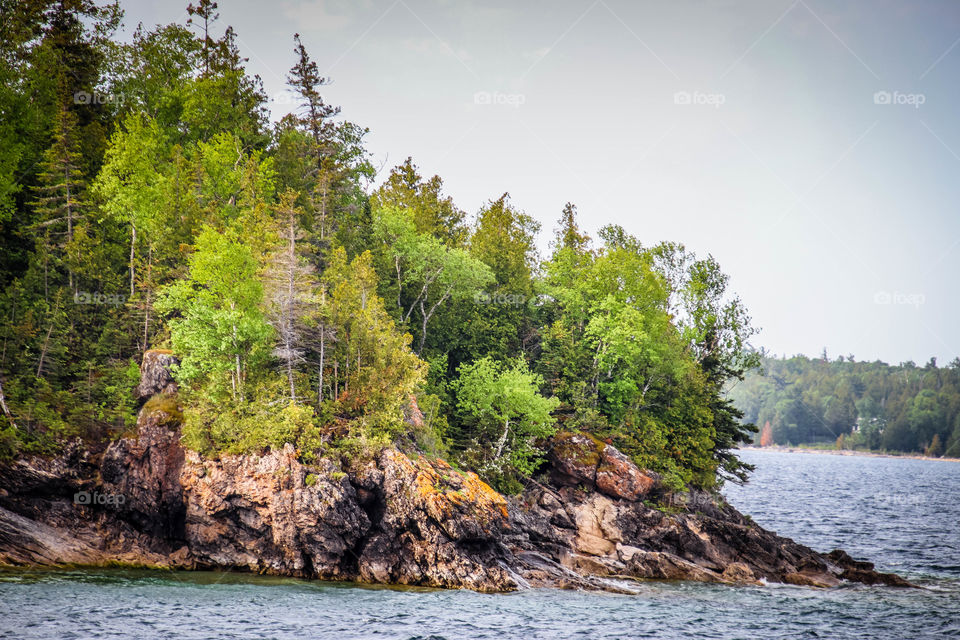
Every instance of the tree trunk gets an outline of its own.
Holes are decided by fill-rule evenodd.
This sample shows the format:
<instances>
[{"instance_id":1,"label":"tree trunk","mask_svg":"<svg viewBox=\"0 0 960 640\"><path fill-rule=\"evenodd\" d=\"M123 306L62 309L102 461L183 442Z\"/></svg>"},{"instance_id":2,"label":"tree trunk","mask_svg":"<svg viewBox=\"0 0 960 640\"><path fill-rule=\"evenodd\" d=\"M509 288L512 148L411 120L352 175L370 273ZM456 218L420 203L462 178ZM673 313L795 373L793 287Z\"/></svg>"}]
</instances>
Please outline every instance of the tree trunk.
<instances>
[{"instance_id":1,"label":"tree trunk","mask_svg":"<svg viewBox=\"0 0 960 640\"><path fill-rule=\"evenodd\" d=\"M509 431L509 418L505 419L505 424L503 433L499 439L497 445L496 452L494 457L494 461L500 458L506 443L507 438Z\"/></svg>"},{"instance_id":2,"label":"tree trunk","mask_svg":"<svg viewBox=\"0 0 960 640\"><path fill-rule=\"evenodd\" d=\"M339 381L338 360L334 360L334 386L333 390L334 394L334 401L340 396L339 389Z\"/></svg>"},{"instance_id":3,"label":"tree trunk","mask_svg":"<svg viewBox=\"0 0 960 640\"><path fill-rule=\"evenodd\" d=\"M238 330L237 326L234 322L232 325L232 333L233 337L232 344L234 352L235 367L234 380L234 398L236 401L238 394L241 402L244 400L242 391L241 380L241 363L239 351L238 336ZM231 302L230 307L232 311L235 310L235 303Z\"/></svg>"},{"instance_id":4,"label":"tree trunk","mask_svg":"<svg viewBox=\"0 0 960 640\"><path fill-rule=\"evenodd\" d=\"M235 388L235 398L239 393L239 398L242 403L244 399L241 384L241 363L239 353L235 353L235 377L236 381ZM236 336L236 326L234 326L234 336Z\"/></svg>"},{"instance_id":5,"label":"tree trunk","mask_svg":"<svg viewBox=\"0 0 960 640\"><path fill-rule=\"evenodd\" d=\"M135 256L136 230L135 224L131 223L131 239L129 263L130 281L130 296L133 297L135 293L135 268L134 264Z\"/></svg>"},{"instance_id":6,"label":"tree trunk","mask_svg":"<svg viewBox=\"0 0 960 640\"><path fill-rule=\"evenodd\" d=\"M14 420L13 416L8 407L5 401L5 397L3 392L2 381L0 381L0 407L8 419L11 425L15 429L17 429L17 426Z\"/></svg>"},{"instance_id":7,"label":"tree trunk","mask_svg":"<svg viewBox=\"0 0 960 640\"><path fill-rule=\"evenodd\" d=\"M325 328L322 322L320 328L320 351L318 385L318 408L322 401L324 370L325 344Z\"/></svg>"},{"instance_id":8,"label":"tree trunk","mask_svg":"<svg viewBox=\"0 0 960 640\"><path fill-rule=\"evenodd\" d=\"M144 305L145 319L144 329L143 350L145 353L149 348L149 331L150 315L152 291L152 246L148 253L148 266L146 300Z\"/></svg>"},{"instance_id":9,"label":"tree trunk","mask_svg":"<svg viewBox=\"0 0 960 640\"><path fill-rule=\"evenodd\" d=\"M286 303L285 338L287 366L287 373L290 392L291 402L296 402L296 395L293 371L293 360L294 356L293 347L294 314L296 307L294 301L295 287L296 256L295 237L295 219L292 207L289 212L288 281L288 297Z\"/></svg>"},{"instance_id":10,"label":"tree trunk","mask_svg":"<svg viewBox=\"0 0 960 640\"><path fill-rule=\"evenodd\" d=\"M53 328L53 321L52 318L46 334L40 357L36 375L38 378L42 376L43 369L51 335Z\"/></svg>"},{"instance_id":11,"label":"tree trunk","mask_svg":"<svg viewBox=\"0 0 960 640\"><path fill-rule=\"evenodd\" d=\"M70 174L68 168L66 175L66 210L67 232L67 243L72 243L73 235L72 212L70 204L71 200L70 183ZM74 280L72 269L68 268L68 282L71 294L76 295Z\"/></svg>"}]
</instances>

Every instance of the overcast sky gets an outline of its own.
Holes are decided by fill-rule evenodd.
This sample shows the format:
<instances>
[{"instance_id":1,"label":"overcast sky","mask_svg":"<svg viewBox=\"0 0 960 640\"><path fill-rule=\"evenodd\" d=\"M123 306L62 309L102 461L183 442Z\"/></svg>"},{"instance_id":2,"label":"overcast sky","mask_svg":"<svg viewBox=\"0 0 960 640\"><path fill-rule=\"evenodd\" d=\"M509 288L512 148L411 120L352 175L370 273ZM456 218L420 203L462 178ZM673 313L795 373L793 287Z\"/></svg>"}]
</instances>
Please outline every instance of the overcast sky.
<instances>
[{"instance_id":1,"label":"overcast sky","mask_svg":"<svg viewBox=\"0 0 960 640\"><path fill-rule=\"evenodd\" d=\"M322 71L334 79L324 98L342 107L342 116L369 128L368 146L385 171L410 155L426 175L439 174L458 205L473 215L485 201L509 190L514 204L542 222L540 245L545 249L565 201L575 202L590 233L607 223L620 224L647 244L672 239L718 259L763 332L753 342L778 354L854 354L858 359L925 362L933 355L943 364L960 355L960 82L960 2L796 0L660 2L602 0L526 2L464 2L453 0L220 0L221 26L234 25L250 71L262 76L275 120L292 108L284 101L285 74L294 61L292 34L298 32ZM186 20L181 2L126 0L126 28Z\"/></svg>"}]
</instances>

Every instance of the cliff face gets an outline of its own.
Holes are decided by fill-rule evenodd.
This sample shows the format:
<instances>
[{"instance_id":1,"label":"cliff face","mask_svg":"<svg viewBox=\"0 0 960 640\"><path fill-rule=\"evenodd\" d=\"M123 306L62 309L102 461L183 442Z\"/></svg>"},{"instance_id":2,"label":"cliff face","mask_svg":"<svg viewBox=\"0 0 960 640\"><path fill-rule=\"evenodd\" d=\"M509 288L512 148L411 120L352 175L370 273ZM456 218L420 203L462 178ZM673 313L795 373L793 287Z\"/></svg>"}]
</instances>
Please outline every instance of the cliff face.
<instances>
[{"instance_id":1,"label":"cliff face","mask_svg":"<svg viewBox=\"0 0 960 640\"><path fill-rule=\"evenodd\" d=\"M0 564L103 564L111 562L186 568L220 568L326 579L502 591L536 585L625 590L633 579L676 579L749 584L760 579L829 587L844 579L872 583L907 584L894 575L876 573L868 563L857 563L841 551L825 556L756 526L730 507L718 505L711 496L695 495L687 506L670 515L643 503L658 492L656 475L642 471L613 447L582 434L561 434L553 443L550 459L552 487L532 483L522 495L507 501L472 473L461 473L442 461L408 456L393 448L372 459L341 470L331 459L304 466L292 446L260 456L224 456L214 461L182 448L178 437L179 413L165 369L145 358L143 389L156 393L141 410L136 438L121 439L96 456L75 445L59 459L22 461L0 470Z\"/></svg>"},{"instance_id":2,"label":"cliff face","mask_svg":"<svg viewBox=\"0 0 960 640\"><path fill-rule=\"evenodd\" d=\"M506 501L472 474L461 474L440 461L414 460L392 449L346 473L326 459L309 468L298 462L292 445L264 456L227 456L218 461L206 460L190 452L180 477L187 506L185 536L194 561L209 567L239 567L253 571L327 579L495 590L509 589L514 586L507 572L497 565L499 538L507 518Z\"/></svg>"}]
</instances>

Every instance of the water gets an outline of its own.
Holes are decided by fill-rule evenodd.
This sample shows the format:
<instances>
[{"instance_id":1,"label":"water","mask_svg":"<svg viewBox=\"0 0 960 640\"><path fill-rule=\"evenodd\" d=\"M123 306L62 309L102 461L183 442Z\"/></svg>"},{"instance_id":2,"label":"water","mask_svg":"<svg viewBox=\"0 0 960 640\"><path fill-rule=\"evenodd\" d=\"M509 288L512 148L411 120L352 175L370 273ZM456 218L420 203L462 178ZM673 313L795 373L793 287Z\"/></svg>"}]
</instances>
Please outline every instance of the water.
<instances>
[{"instance_id":1,"label":"water","mask_svg":"<svg viewBox=\"0 0 960 640\"><path fill-rule=\"evenodd\" d=\"M826 591L792 586L732 587L691 583L643 583L637 596L550 590L491 595L460 591L372 588L221 572L177 573L118 570L0 573L0 638L275 638L279 639L352 638L592 638L960 638L960 465L942 462L749 451L743 457L759 466L751 485L729 488L726 492L731 502L764 526L824 551L840 546L856 557L869 557L882 569L896 571L924 586L920 591L856 585Z\"/></svg>"}]
</instances>

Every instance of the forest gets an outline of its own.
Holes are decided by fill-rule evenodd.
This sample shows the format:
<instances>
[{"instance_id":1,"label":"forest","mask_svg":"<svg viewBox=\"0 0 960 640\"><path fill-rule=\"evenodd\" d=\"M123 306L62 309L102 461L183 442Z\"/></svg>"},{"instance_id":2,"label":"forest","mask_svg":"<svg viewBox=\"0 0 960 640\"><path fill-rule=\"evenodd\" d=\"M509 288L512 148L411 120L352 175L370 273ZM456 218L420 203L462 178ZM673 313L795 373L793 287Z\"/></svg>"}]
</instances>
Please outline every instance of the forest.
<instances>
[{"instance_id":1,"label":"forest","mask_svg":"<svg viewBox=\"0 0 960 640\"><path fill-rule=\"evenodd\" d=\"M0 0L0 342L0 458L56 454L71 440L100 443L133 433L138 408L133 393L144 352L163 349L175 355L183 442L206 455L258 452L292 443L307 463L319 456L353 458L392 445L475 471L501 491L516 492L538 469L551 434L578 429L614 444L644 467L659 472L667 486L715 488L725 480L742 481L750 469L734 452L757 431L749 420L772 420L777 439L811 438L821 433L780 399L772 403L759 377L737 388L741 400L753 388L763 401L743 402L748 421L724 393L760 360L747 344L755 329L717 262L671 242L647 246L620 226L605 226L592 238L581 229L573 203L556 212L556 228L546 230L495 184L481 210L468 215L445 193L441 177L424 175L411 158L380 174L364 140L368 131L323 99L326 79L298 35L291 35L288 84L299 100L290 113L271 113L260 78L247 72L232 27L222 27L212 0L189 5L184 23L137 27L127 42L116 36L123 17L118 6L85 0ZM849 380L842 411L829 404L822 417L848 431L865 398L891 419L884 441L903 426L913 434L912 406L928 401L956 412L957 369L910 372L923 400L887 397L883 379L855 377L858 365L810 364L808 369ZM540 231L551 234L548 251L537 250Z\"/></svg>"},{"instance_id":2,"label":"forest","mask_svg":"<svg viewBox=\"0 0 960 640\"><path fill-rule=\"evenodd\" d=\"M960 359L955 359L946 367L938 367L935 357L922 367L910 361L894 366L881 362L857 362L853 356L840 356L831 361L825 352L819 359L797 356L790 358L762 357L760 369L747 374L744 380L733 383L729 396L745 415L745 419L764 426L766 444L802 444L831 443L842 449L921 453L932 456L960 457Z\"/></svg>"}]
</instances>

